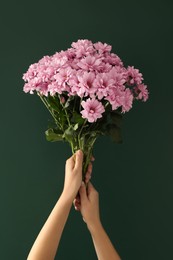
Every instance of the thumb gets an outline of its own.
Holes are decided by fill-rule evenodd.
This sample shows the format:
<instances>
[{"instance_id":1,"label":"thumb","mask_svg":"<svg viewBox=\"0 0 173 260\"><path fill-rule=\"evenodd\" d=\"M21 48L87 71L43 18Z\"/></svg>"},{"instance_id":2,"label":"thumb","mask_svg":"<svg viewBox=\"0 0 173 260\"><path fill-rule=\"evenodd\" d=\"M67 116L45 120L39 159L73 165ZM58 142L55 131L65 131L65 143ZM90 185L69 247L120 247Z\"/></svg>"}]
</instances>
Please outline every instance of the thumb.
<instances>
[{"instance_id":1,"label":"thumb","mask_svg":"<svg viewBox=\"0 0 173 260\"><path fill-rule=\"evenodd\" d=\"M78 150L75 155L76 155L75 162L75 168L78 169L76 168L82 169L83 159L83 152L80 150Z\"/></svg>"},{"instance_id":2,"label":"thumb","mask_svg":"<svg viewBox=\"0 0 173 260\"><path fill-rule=\"evenodd\" d=\"M66 160L66 169L74 170L73 169L75 164L74 160L74 156L72 156Z\"/></svg>"},{"instance_id":3,"label":"thumb","mask_svg":"<svg viewBox=\"0 0 173 260\"><path fill-rule=\"evenodd\" d=\"M81 202L83 202L87 199L87 195L85 183L83 181L79 190L80 198Z\"/></svg>"}]
</instances>

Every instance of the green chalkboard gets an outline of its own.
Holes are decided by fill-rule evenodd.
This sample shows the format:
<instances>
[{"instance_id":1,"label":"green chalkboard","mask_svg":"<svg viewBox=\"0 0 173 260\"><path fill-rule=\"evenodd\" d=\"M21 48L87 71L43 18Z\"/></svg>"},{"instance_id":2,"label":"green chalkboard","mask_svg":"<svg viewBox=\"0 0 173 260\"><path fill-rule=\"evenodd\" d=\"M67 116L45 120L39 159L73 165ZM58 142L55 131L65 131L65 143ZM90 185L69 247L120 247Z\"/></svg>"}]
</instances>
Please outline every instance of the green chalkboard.
<instances>
[{"instance_id":1,"label":"green chalkboard","mask_svg":"<svg viewBox=\"0 0 173 260\"><path fill-rule=\"evenodd\" d=\"M50 55L58 51L67 49L74 40L81 39L89 39L94 42L98 41L107 42L113 46L113 51L119 55L126 65L134 65L144 74L145 82L149 87L150 97L147 103L136 103L131 111L124 116L123 125L123 144L115 145L109 138L103 137L96 142L94 150L95 159L92 180L100 195L100 206L102 222L116 248L120 254L123 260L154 260L173 259L172 245L173 229L173 125L172 106L173 102L172 69L173 23L172 19L173 7L173 2L169 0L162 1L134 0L116 1L112 0L102 1L81 0L65 1L52 0L48 1L32 1L13 0L0 2L0 52L1 79L0 118L0 203L1 207L0 220L0 260L21 260L25 259L39 231L61 193L63 185L65 160L71 155L70 147L65 143L50 143L45 140L44 132L47 128L50 117L47 111L36 95L27 95L22 92L23 84L22 76L30 64L36 62L44 55ZM71 213L64 231L56 259L62 260L71 259L96 259L90 235L79 213L72 209Z\"/></svg>"}]
</instances>

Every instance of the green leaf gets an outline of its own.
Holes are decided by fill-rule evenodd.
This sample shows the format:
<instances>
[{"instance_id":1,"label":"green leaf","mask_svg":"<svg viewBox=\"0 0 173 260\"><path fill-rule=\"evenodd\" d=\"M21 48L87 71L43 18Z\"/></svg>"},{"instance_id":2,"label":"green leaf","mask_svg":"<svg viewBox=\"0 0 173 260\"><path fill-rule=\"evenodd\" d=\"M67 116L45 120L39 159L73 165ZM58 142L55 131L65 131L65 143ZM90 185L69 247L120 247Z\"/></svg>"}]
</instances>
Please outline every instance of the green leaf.
<instances>
[{"instance_id":1,"label":"green leaf","mask_svg":"<svg viewBox=\"0 0 173 260\"><path fill-rule=\"evenodd\" d=\"M73 128L75 131L78 129L79 125L80 124L76 123Z\"/></svg>"},{"instance_id":2,"label":"green leaf","mask_svg":"<svg viewBox=\"0 0 173 260\"><path fill-rule=\"evenodd\" d=\"M75 134L75 129L74 131L73 126L69 126L71 127L68 127L65 131L63 135L63 139L64 137L68 142L72 142L74 140Z\"/></svg>"},{"instance_id":3,"label":"green leaf","mask_svg":"<svg viewBox=\"0 0 173 260\"><path fill-rule=\"evenodd\" d=\"M71 119L72 122L74 123L78 123L78 125L82 125L84 123L85 119L83 118L82 118L81 114L78 114L78 113L74 111L73 115Z\"/></svg>"},{"instance_id":4,"label":"green leaf","mask_svg":"<svg viewBox=\"0 0 173 260\"><path fill-rule=\"evenodd\" d=\"M47 98L47 102L48 102L51 108L58 112L60 112L62 110L62 106L61 106L59 98L57 97L48 96Z\"/></svg>"},{"instance_id":5,"label":"green leaf","mask_svg":"<svg viewBox=\"0 0 173 260\"><path fill-rule=\"evenodd\" d=\"M122 137L121 128L119 127L115 124L108 124L107 127L107 134L111 136L112 140L117 143L122 143Z\"/></svg>"},{"instance_id":6,"label":"green leaf","mask_svg":"<svg viewBox=\"0 0 173 260\"><path fill-rule=\"evenodd\" d=\"M65 104L64 107L64 108L68 108L70 105L70 99L68 99Z\"/></svg>"},{"instance_id":7,"label":"green leaf","mask_svg":"<svg viewBox=\"0 0 173 260\"><path fill-rule=\"evenodd\" d=\"M50 128L51 129L48 129L45 133L47 141L55 142L56 141L63 141L63 135L58 133L56 133L55 134L54 129Z\"/></svg>"},{"instance_id":8,"label":"green leaf","mask_svg":"<svg viewBox=\"0 0 173 260\"><path fill-rule=\"evenodd\" d=\"M113 124L114 124L118 127L121 127L122 125L122 118L123 118L121 113L120 115L120 113L116 111L112 111L110 114L111 119Z\"/></svg>"}]
</instances>

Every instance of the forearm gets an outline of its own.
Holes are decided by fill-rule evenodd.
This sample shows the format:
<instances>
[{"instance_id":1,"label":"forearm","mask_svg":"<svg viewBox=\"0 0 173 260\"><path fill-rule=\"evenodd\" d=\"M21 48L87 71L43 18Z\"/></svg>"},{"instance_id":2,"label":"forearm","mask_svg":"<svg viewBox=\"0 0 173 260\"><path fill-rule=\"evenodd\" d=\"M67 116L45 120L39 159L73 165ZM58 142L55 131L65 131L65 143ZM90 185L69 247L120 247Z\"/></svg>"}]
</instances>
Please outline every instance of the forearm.
<instances>
[{"instance_id":1,"label":"forearm","mask_svg":"<svg viewBox=\"0 0 173 260\"><path fill-rule=\"evenodd\" d=\"M56 253L62 233L70 211L72 203L67 197L62 194L52 211L40 232L31 250L27 259L30 260L53 260L55 257Z\"/></svg>"},{"instance_id":2,"label":"forearm","mask_svg":"<svg viewBox=\"0 0 173 260\"><path fill-rule=\"evenodd\" d=\"M116 260L120 260L120 258L114 247L111 242L102 225L99 221L94 227L90 227L89 230L91 234L96 252L97 256L99 260L109 260L107 259Z\"/></svg>"}]
</instances>

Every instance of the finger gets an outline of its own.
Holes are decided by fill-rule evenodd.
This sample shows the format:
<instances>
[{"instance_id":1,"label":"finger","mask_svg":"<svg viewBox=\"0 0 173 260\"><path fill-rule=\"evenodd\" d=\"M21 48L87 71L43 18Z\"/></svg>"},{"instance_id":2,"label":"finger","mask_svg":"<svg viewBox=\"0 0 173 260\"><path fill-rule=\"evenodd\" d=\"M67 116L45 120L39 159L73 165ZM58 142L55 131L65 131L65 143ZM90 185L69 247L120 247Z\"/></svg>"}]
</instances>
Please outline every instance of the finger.
<instances>
[{"instance_id":1,"label":"finger","mask_svg":"<svg viewBox=\"0 0 173 260\"><path fill-rule=\"evenodd\" d=\"M88 167L87 172L85 176L85 183L88 183L91 178L92 170L92 163L90 163Z\"/></svg>"},{"instance_id":2,"label":"finger","mask_svg":"<svg viewBox=\"0 0 173 260\"><path fill-rule=\"evenodd\" d=\"M91 161L88 166L87 171L85 177L85 181L87 184L89 180L90 180L92 172L93 166Z\"/></svg>"},{"instance_id":3,"label":"finger","mask_svg":"<svg viewBox=\"0 0 173 260\"><path fill-rule=\"evenodd\" d=\"M83 152L80 150L78 150L75 154L76 158L75 156L75 168L77 168L82 169L83 159Z\"/></svg>"},{"instance_id":4,"label":"finger","mask_svg":"<svg viewBox=\"0 0 173 260\"><path fill-rule=\"evenodd\" d=\"M73 205L75 209L75 210L79 211L81 207L80 201L79 203L77 200L75 200L73 201Z\"/></svg>"},{"instance_id":5,"label":"finger","mask_svg":"<svg viewBox=\"0 0 173 260\"><path fill-rule=\"evenodd\" d=\"M76 211L80 211L81 210L80 206L76 206L74 207Z\"/></svg>"},{"instance_id":6,"label":"finger","mask_svg":"<svg viewBox=\"0 0 173 260\"><path fill-rule=\"evenodd\" d=\"M80 209L80 205L81 207L80 203L75 202L74 205L75 210L76 208L79 209Z\"/></svg>"},{"instance_id":7,"label":"finger","mask_svg":"<svg viewBox=\"0 0 173 260\"><path fill-rule=\"evenodd\" d=\"M90 174L91 175L93 167L92 163L89 163L87 170L87 173L85 174Z\"/></svg>"},{"instance_id":8,"label":"finger","mask_svg":"<svg viewBox=\"0 0 173 260\"><path fill-rule=\"evenodd\" d=\"M77 203L79 202L75 199L74 198L73 204L75 207L76 203Z\"/></svg>"},{"instance_id":9,"label":"finger","mask_svg":"<svg viewBox=\"0 0 173 260\"><path fill-rule=\"evenodd\" d=\"M91 158L91 162L95 161L95 157L93 155Z\"/></svg>"},{"instance_id":10,"label":"finger","mask_svg":"<svg viewBox=\"0 0 173 260\"><path fill-rule=\"evenodd\" d=\"M88 171L91 175L92 170L92 166L93 168L92 163L89 163L87 170L87 173Z\"/></svg>"},{"instance_id":11,"label":"finger","mask_svg":"<svg viewBox=\"0 0 173 260\"><path fill-rule=\"evenodd\" d=\"M80 202L76 201L74 202L74 206L80 206L82 204Z\"/></svg>"},{"instance_id":12,"label":"finger","mask_svg":"<svg viewBox=\"0 0 173 260\"><path fill-rule=\"evenodd\" d=\"M90 182L91 176L90 174L86 174L85 179L85 183L88 184L89 180Z\"/></svg>"},{"instance_id":13,"label":"finger","mask_svg":"<svg viewBox=\"0 0 173 260\"><path fill-rule=\"evenodd\" d=\"M87 188L89 188L87 190L89 195L92 191L96 190L95 191L97 190L94 188L94 187L90 181L89 180Z\"/></svg>"},{"instance_id":14,"label":"finger","mask_svg":"<svg viewBox=\"0 0 173 260\"><path fill-rule=\"evenodd\" d=\"M75 200L74 200L73 204L75 208L80 208L81 205L80 202L79 202Z\"/></svg>"},{"instance_id":15,"label":"finger","mask_svg":"<svg viewBox=\"0 0 173 260\"><path fill-rule=\"evenodd\" d=\"M73 202L74 208L76 206L80 206L81 204L81 202L76 200L74 200Z\"/></svg>"},{"instance_id":16,"label":"finger","mask_svg":"<svg viewBox=\"0 0 173 260\"><path fill-rule=\"evenodd\" d=\"M70 167L68 168L73 169L75 164L74 157L74 155L72 156L66 160L66 167Z\"/></svg>"},{"instance_id":17,"label":"finger","mask_svg":"<svg viewBox=\"0 0 173 260\"><path fill-rule=\"evenodd\" d=\"M77 198L76 198L75 202L80 203L80 197L79 197Z\"/></svg>"},{"instance_id":18,"label":"finger","mask_svg":"<svg viewBox=\"0 0 173 260\"><path fill-rule=\"evenodd\" d=\"M81 203L85 201L87 198L86 187L84 182L83 181L79 190L80 198Z\"/></svg>"},{"instance_id":19,"label":"finger","mask_svg":"<svg viewBox=\"0 0 173 260\"><path fill-rule=\"evenodd\" d=\"M78 193L75 198L76 201L80 201L80 197L79 193Z\"/></svg>"}]
</instances>

